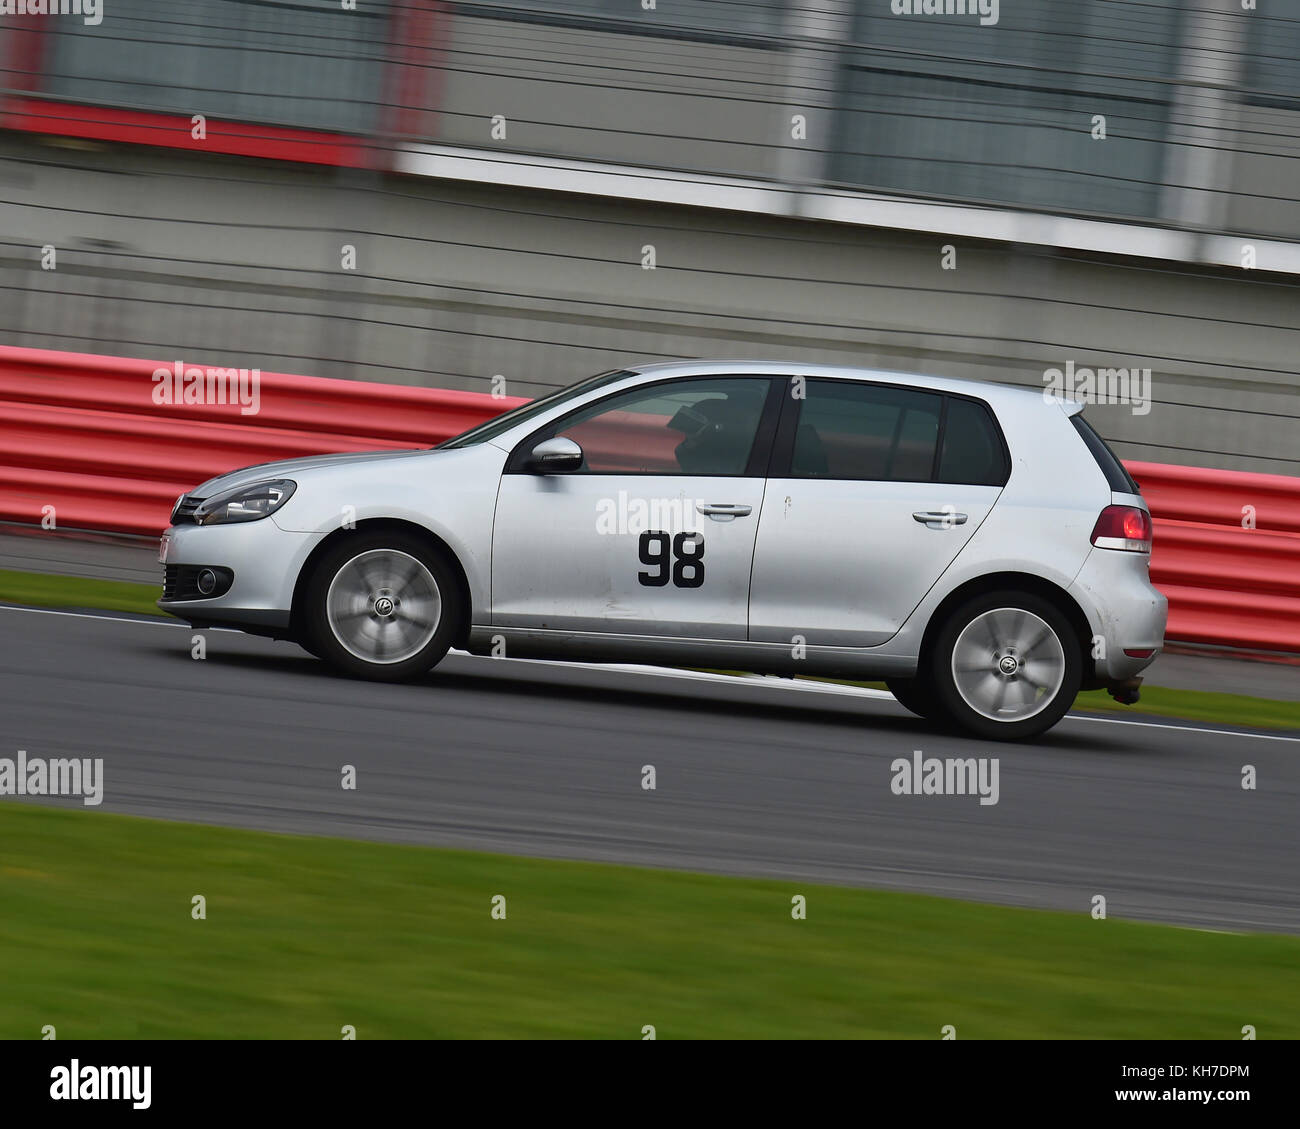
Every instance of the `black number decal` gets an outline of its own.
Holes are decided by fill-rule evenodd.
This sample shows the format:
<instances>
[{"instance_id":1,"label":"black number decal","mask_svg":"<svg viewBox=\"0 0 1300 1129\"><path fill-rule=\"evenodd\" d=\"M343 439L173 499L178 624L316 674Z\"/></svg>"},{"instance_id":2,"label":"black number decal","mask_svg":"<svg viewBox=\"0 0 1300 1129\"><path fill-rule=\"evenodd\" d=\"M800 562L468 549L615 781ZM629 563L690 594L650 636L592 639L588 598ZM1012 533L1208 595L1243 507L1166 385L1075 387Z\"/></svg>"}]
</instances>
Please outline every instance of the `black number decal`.
<instances>
[{"instance_id":1,"label":"black number decal","mask_svg":"<svg viewBox=\"0 0 1300 1129\"><path fill-rule=\"evenodd\" d=\"M639 583L644 586L659 587L666 586L670 579L670 542L668 533L659 531L648 531L641 534L639 541L639 557L642 564L656 566L660 569L657 574L638 572ZM659 547L651 548L657 542Z\"/></svg>"},{"instance_id":2,"label":"black number decal","mask_svg":"<svg viewBox=\"0 0 1300 1129\"><path fill-rule=\"evenodd\" d=\"M641 534L639 540L639 559L642 564L657 567L657 572L638 572L640 585L654 587L666 586L670 581L679 588L700 588L705 581L704 550L704 536L699 533L679 533L672 539L666 531L648 531Z\"/></svg>"},{"instance_id":3,"label":"black number decal","mask_svg":"<svg viewBox=\"0 0 1300 1129\"><path fill-rule=\"evenodd\" d=\"M673 542L673 550L676 557L673 568L673 582L675 586L683 588L699 588L704 584L705 572L703 561L704 549L703 535L696 533L678 533Z\"/></svg>"}]
</instances>

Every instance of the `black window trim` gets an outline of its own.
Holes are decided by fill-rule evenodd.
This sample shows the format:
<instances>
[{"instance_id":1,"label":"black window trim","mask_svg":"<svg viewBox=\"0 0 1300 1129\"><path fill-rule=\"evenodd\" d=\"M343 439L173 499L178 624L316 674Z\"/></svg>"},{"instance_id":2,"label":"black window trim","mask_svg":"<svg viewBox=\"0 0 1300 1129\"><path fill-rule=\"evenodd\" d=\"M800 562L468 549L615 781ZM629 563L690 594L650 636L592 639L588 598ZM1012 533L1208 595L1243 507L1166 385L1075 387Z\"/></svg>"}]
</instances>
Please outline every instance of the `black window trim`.
<instances>
[{"instance_id":1,"label":"black window trim","mask_svg":"<svg viewBox=\"0 0 1300 1129\"><path fill-rule=\"evenodd\" d=\"M768 479L789 479L801 481L890 482L931 483L937 485L977 485L1004 488L1010 476L1011 466L1010 450L996 413L987 401L977 396L925 387L887 382L815 375L803 377L808 383L847 384L901 391L924 393L941 397L939 428L929 478L845 478L826 476L796 478L792 473L793 452L799 417L806 398L797 401L792 395L786 397L768 468ZM996 482L972 483L945 483L938 478L938 468L946 432L949 400L963 400L974 404L983 411L998 441L1001 452L1001 464Z\"/></svg>"},{"instance_id":2,"label":"black window trim","mask_svg":"<svg viewBox=\"0 0 1300 1129\"><path fill-rule=\"evenodd\" d=\"M1084 416L1083 410L1070 415L1070 422L1096 464L1113 493L1140 495L1142 490L1123 461L1110 447L1107 441ZM1113 478L1108 462L1112 464L1118 474Z\"/></svg>"},{"instance_id":3,"label":"black window trim","mask_svg":"<svg viewBox=\"0 0 1300 1129\"><path fill-rule=\"evenodd\" d=\"M745 470L738 474L699 474L683 471L608 471L568 470L546 471L548 476L590 477L600 475L610 475L631 478L663 477L682 478L693 477L745 479L766 477L781 409L783 377L761 372L715 373L672 377L624 388L601 399L580 405L534 430L512 448L502 474L538 474L528 466L533 447L556 434L569 419L580 412L614 398L631 392L660 388L676 384L692 384L710 380L743 379L768 382L768 389Z\"/></svg>"}]
</instances>

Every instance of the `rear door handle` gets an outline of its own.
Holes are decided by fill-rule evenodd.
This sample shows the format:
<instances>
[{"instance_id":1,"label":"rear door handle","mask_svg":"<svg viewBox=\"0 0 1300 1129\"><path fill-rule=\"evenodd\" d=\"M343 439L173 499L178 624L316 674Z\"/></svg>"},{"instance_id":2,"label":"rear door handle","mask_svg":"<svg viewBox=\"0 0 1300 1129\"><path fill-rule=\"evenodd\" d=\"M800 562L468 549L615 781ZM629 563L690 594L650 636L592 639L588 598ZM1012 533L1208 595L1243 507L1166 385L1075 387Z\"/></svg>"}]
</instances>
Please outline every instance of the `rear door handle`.
<instances>
[{"instance_id":1,"label":"rear door handle","mask_svg":"<svg viewBox=\"0 0 1300 1129\"><path fill-rule=\"evenodd\" d=\"M752 513L752 506L737 504L710 504L701 502L697 504L697 511L704 515L715 517L730 517L747 516Z\"/></svg>"},{"instance_id":2,"label":"rear door handle","mask_svg":"<svg viewBox=\"0 0 1300 1129\"><path fill-rule=\"evenodd\" d=\"M924 511L913 512L914 520L928 525L933 524L939 524L944 526L965 524L969 516L963 513Z\"/></svg>"}]
</instances>

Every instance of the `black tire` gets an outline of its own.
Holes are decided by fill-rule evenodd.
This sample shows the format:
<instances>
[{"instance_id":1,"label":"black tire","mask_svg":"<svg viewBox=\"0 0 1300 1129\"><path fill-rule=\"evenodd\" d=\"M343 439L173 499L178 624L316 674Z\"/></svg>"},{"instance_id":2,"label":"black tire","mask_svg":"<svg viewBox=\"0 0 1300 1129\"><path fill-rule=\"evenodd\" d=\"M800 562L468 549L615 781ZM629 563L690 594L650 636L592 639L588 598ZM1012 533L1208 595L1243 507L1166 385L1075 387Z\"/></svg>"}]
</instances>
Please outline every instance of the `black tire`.
<instances>
[{"instance_id":1,"label":"black tire","mask_svg":"<svg viewBox=\"0 0 1300 1129\"><path fill-rule=\"evenodd\" d=\"M1049 601L1037 595L1006 590L979 595L959 606L938 631L928 659L929 674L939 706L958 727L976 736L993 740L1022 740L1037 736L1054 726L1073 704L1082 680L1081 643L1064 614ZM954 669L954 652L960 642L961 687ZM1010 674L1002 664L1010 657L1016 668ZM986 652L989 670L982 668Z\"/></svg>"},{"instance_id":2,"label":"black tire","mask_svg":"<svg viewBox=\"0 0 1300 1129\"><path fill-rule=\"evenodd\" d=\"M940 722L947 720L932 686L927 679L918 678L886 679L886 686L902 706L916 715L925 719Z\"/></svg>"},{"instance_id":3,"label":"black tire","mask_svg":"<svg viewBox=\"0 0 1300 1129\"><path fill-rule=\"evenodd\" d=\"M417 677L436 665L447 653L465 613L456 576L443 555L412 534L375 532L344 537L316 563L304 593L302 646L325 662L351 676L393 683ZM403 586L401 574L409 569L410 582ZM377 586L366 594L372 578Z\"/></svg>"}]
</instances>

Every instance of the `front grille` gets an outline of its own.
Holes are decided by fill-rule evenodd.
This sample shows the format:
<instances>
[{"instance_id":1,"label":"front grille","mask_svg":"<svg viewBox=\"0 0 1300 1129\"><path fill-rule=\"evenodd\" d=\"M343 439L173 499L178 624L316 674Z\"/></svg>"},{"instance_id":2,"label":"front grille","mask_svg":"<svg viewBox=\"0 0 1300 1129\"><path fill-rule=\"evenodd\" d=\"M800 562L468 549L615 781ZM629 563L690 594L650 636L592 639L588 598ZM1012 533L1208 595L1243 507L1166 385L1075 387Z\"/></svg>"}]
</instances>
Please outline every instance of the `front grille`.
<instances>
[{"instance_id":1,"label":"front grille","mask_svg":"<svg viewBox=\"0 0 1300 1129\"><path fill-rule=\"evenodd\" d=\"M173 525L194 524L194 516L204 499L189 495L182 495L177 501L170 520Z\"/></svg>"},{"instance_id":2,"label":"front grille","mask_svg":"<svg viewBox=\"0 0 1300 1129\"><path fill-rule=\"evenodd\" d=\"M163 600L181 600L212 599L224 594L229 590L233 581L233 574L230 569L213 566L180 565L164 565ZM218 581L213 591L206 593L199 592L198 583L198 575L210 566Z\"/></svg>"}]
</instances>

